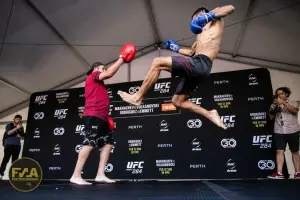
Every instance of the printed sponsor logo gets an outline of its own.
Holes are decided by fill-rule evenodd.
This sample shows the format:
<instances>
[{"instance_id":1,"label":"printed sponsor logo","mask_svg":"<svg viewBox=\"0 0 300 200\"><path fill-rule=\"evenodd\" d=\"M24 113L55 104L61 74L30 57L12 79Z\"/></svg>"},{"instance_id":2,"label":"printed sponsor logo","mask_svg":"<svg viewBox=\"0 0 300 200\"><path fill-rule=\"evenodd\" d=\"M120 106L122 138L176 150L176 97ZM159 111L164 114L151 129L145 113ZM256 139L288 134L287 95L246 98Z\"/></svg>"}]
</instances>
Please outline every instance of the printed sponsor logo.
<instances>
[{"instance_id":1,"label":"printed sponsor logo","mask_svg":"<svg viewBox=\"0 0 300 200\"><path fill-rule=\"evenodd\" d=\"M56 98L58 103L61 104L65 103L68 99L69 97L69 92L59 92L61 93L56 93Z\"/></svg>"},{"instance_id":2,"label":"printed sponsor logo","mask_svg":"<svg viewBox=\"0 0 300 200\"><path fill-rule=\"evenodd\" d=\"M187 121L187 127L190 128L200 128L202 125L202 121L199 119L191 119Z\"/></svg>"},{"instance_id":3,"label":"printed sponsor logo","mask_svg":"<svg viewBox=\"0 0 300 200\"><path fill-rule=\"evenodd\" d=\"M65 119L66 118L68 109L57 109L56 111L55 109L54 118L61 119Z\"/></svg>"},{"instance_id":4,"label":"printed sponsor logo","mask_svg":"<svg viewBox=\"0 0 300 200\"><path fill-rule=\"evenodd\" d=\"M127 164L126 172L127 171L131 171L133 175L134 174L142 174L143 170L143 167L144 161L129 161Z\"/></svg>"},{"instance_id":5,"label":"printed sponsor logo","mask_svg":"<svg viewBox=\"0 0 300 200\"><path fill-rule=\"evenodd\" d=\"M264 100L264 97L248 97L248 100L249 102L262 101Z\"/></svg>"},{"instance_id":6,"label":"printed sponsor logo","mask_svg":"<svg viewBox=\"0 0 300 200\"><path fill-rule=\"evenodd\" d=\"M236 140L233 138L225 138L221 140L221 146L224 148L235 148L237 144Z\"/></svg>"},{"instance_id":7,"label":"printed sponsor logo","mask_svg":"<svg viewBox=\"0 0 300 200\"><path fill-rule=\"evenodd\" d=\"M130 87L129 90L129 94L133 94L139 91L140 87L141 86L133 86L135 87Z\"/></svg>"},{"instance_id":8,"label":"printed sponsor logo","mask_svg":"<svg viewBox=\"0 0 300 200\"><path fill-rule=\"evenodd\" d=\"M275 169L275 165L274 161L270 160L260 160L258 163L258 168L262 170L271 170Z\"/></svg>"},{"instance_id":9,"label":"printed sponsor logo","mask_svg":"<svg viewBox=\"0 0 300 200\"><path fill-rule=\"evenodd\" d=\"M187 99L191 102L194 103L199 106L201 105L202 101L202 97L197 97L199 98L193 98Z\"/></svg>"},{"instance_id":10,"label":"printed sponsor logo","mask_svg":"<svg viewBox=\"0 0 300 200\"><path fill-rule=\"evenodd\" d=\"M53 151L53 155L60 155L61 149L59 144L56 144L53 149L54 153Z\"/></svg>"},{"instance_id":11,"label":"printed sponsor logo","mask_svg":"<svg viewBox=\"0 0 300 200\"><path fill-rule=\"evenodd\" d=\"M171 103L167 103L165 104L161 104L161 108L163 112L170 111L175 111L178 109Z\"/></svg>"},{"instance_id":12,"label":"printed sponsor logo","mask_svg":"<svg viewBox=\"0 0 300 200\"><path fill-rule=\"evenodd\" d=\"M76 145L75 150L75 152L79 153L82 148L82 145L80 144L78 145Z\"/></svg>"},{"instance_id":13,"label":"printed sponsor logo","mask_svg":"<svg viewBox=\"0 0 300 200\"><path fill-rule=\"evenodd\" d=\"M253 136L253 141L252 145L254 146L258 146L262 149L271 148L272 146L272 135L260 135L256 136Z\"/></svg>"},{"instance_id":14,"label":"printed sponsor logo","mask_svg":"<svg viewBox=\"0 0 300 200\"><path fill-rule=\"evenodd\" d=\"M175 167L176 166L175 164L175 160L171 159L167 159L165 160L156 160L156 166L161 174L163 175L167 175L171 174L171 173Z\"/></svg>"},{"instance_id":15,"label":"printed sponsor logo","mask_svg":"<svg viewBox=\"0 0 300 200\"><path fill-rule=\"evenodd\" d=\"M237 172L236 165L236 163L231 159L229 159L226 163L227 172L229 173L233 173Z\"/></svg>"},{"instance_id":16,"label":"printed sponsor logo","mask_svg":"<svg viewBox=\"0 0 300 200\"><path fill-rule=\"evenodd\" d=\"M43 119L45 115L44 114L43 112L38 112L34 114L34 119L37 120Z\"/></svg>"},{"instance_id":17,"label":"printed sponsor logo","mask_svg":"<svg viewBox=\"0 0 300 200\"><path fill-rule=\"evenodd\" d=\"M111 163L107 163L104 170L106 173L112 172L113 170L113 165Z\"/></svg>"},{"instance_id":18,"label":"printed sponsor logo","mask_svg":"<svg viewBox=\"0 0 300 200\"><path fill-rule=\"evenodd\" d=\"M58 127L56 128L55 128L53 132L55 136L56 135L63 135L65 133L65 129L62 127Z\"/></svg>"},{"instance_id":19,"label":"printed sponsor logo","mask_svg":"<svg viewBox=\"0 0 300 200\"><path fill-rule=\"evenodd\" d=\"M235 117L237 116L233 115L228 115L226 116L221 116L221 119L226 128L234 128L235 124Z\"/></svg>"},{"instance_id":20,"label":"printed sponsor logo","mask_svg":"<svg viewBox=\"0 0 300 200\"><path fill-rule=\"evenodd\" d=\"M206 168L206 164L190 164L190 169L202 169Z\"/></svg>"},{"instance_id":21,"label":"printed sponsor logo","mask_svg":"<svg viewBox=\"0 0 300 200\"><path fill-rule=\"evenodd\" d=\"M249 80L249 84L250 86L254 85L258 85L258 80L256 75L252 74L250 74L248 78Z\"/></svg>"},{"instance_id":22,"label":"printed sponsor logo","mask_svg":"<svg viewBox=\"0 0 300 200\"><path fill-rule=\"evenodd\" d=\"M159 125L160 127L160 132L168 132L169 130L169 124L166 120L162 120Z\"/></svg>"},{"instance_id":23,"label":"printed sponsor logo","mask_svg":"<svg viewBox=\"0 0 300 200\"><path fill-rule=\"evenodd\" d=\"M46 104L48 95L43 95L39 96L36 96L35 101L34 102L39 105L41 105Z\"/></svg>"},{"instance_id":24,"label":"printed sponsor logo","mask_svg":"<svg viewBox=\"0 0 300 200\"><path fill-rule=\"evenodd\" d=\"M40 138L40 130L41 129L37 128L34 130L34 134L33 138Z\"/></svg>"},{"instance_id":25,"label":"printed sponsor logo","mask_svg":"<svg viewBox=\"0 0 300 200\"><path fill-rule=\"evenodd\" d=\"M200 142L198 138L194 138L191 143L192 147L192 151L201 151L202 150L201 147L202 143Z\"/></svg>"},{"instance_id":26,"label":"printed sponsor logo","mask_svg":"<svg viewBox=\"0 0 300 200\"><path fill-rule=\"evenodd\" d=\"M170 92L171 82L162 82L160 83L156 83L154 87L154 91L157 92L162 93L166 93Z\"/></svg>"},{"instance_id":27,"label":"printed sponsor logo","mask_svg":"<svg viewBox=\"0 0 300 200\"><path fill-rule=\"evenodd\" d=\"M129 125L128 128L129 130L142 129L143 127L143 125Z\"/></svg>"},{"instance_id":28,"label":"printed sponsor logo","mask_svg":"<svg viewBox=\"0 0 300 200\"><path fill-rule=\"evenodd\" d=\"M214 80L214 85L220 85L224 84L228 84L231 82L228 80L216 80L215 82Z\"/></svg>"}]
</instances>

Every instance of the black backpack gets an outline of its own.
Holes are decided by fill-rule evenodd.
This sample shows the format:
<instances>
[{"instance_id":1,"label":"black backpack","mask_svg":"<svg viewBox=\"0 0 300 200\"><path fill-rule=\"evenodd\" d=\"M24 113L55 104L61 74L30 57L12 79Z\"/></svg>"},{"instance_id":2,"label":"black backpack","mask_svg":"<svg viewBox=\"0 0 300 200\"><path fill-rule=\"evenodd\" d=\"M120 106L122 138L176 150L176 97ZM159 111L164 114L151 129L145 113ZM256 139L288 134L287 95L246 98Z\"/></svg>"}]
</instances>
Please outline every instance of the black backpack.
<instances>
[{"instance_id":1,"label":"black backpack","mask_svg":"<svg viewBox=\"0 0 300 200\"><path fill-rule=\"evenodd\" d=\"M4 148L5 144L4 146L5 140L8 136L8 135L6 130L8 126L13 126L13 123L11 123L7 125L5 129L5 133L3 135L2 144Z\"/></svg>"}]
</instances>

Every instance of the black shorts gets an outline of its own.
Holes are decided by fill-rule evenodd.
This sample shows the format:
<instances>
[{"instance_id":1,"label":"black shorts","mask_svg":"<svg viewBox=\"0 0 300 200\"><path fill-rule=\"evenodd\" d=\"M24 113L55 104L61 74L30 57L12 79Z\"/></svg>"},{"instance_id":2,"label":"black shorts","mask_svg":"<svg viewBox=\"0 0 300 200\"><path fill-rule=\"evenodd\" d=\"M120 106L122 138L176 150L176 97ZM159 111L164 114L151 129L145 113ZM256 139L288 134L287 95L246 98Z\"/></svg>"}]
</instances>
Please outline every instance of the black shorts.
<instances>
[{"instance_id":1,"label":"black shorts","mask_svg":"<svg viewBox=\"0 0 300 200\"><path fill-rule=\"evenodd\" d=\"M176 90L175 94L182 94L191 95L196 90L198 85L204 81L209 75L211 71L212 66L212 62L210 58L204 55L200 54L192 57L178 56L172 56L172 77L178 77L182 78Z\"/></svg>"},{"instance_id":2,"label":"black shorts","mask_svg":"<svg viewBox=\"0 0 300 200\"><path fill-rule=\"evenodd\" d=\"M286 144L288 144L291 152L298 152L299 150L299 132L295 132L297 133L289 134L275 134L274 138L275 140L275 146L277 150L285 150L286 148Z\"/></svg>"},{"instance_id":3,"label":"black shorts","mask_svg":"<svg viewBox=\"0 0 300 200\"><path fill-rule=\"evenodd\" d=\"M110 130L108 122L100 118L95 117L91 116L83 116L85 127L83 131L84 138L83 145L89 145L95 148L100 149L105 145L108 144L114 145L114 139Z\"/></svg>"}]
</instances>

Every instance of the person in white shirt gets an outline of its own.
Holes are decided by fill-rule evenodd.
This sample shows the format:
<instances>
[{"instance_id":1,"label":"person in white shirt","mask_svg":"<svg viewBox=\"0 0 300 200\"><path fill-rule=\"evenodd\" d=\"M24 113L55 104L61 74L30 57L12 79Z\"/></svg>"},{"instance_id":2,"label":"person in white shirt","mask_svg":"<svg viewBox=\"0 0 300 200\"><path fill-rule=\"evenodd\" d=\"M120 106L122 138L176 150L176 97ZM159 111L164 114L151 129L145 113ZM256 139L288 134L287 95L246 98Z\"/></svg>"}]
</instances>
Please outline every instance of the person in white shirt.
<instances>
[{"instance_id":1,"label":"person in white shirt","mask_svg":"<svg viewBox=\"0 0 300 200\"><path fill-rule=\"evenodd\" d=\"M269 115L271 119L275 119L274 124L274 135L276 151L276 165L278 171L267 177L273 179L284 179L282 172L284 161L284 152L286 148L287 143L292 154L292 158L295 170L294 178L300 179L300 166L299 143L299 138L300 126L297 117L299 109L298 103L289 99L291 92L290 88L284 87L280 87L275 91L275 95L274 100L271 106L270 105Z\"/></svg>"}]
</instances>

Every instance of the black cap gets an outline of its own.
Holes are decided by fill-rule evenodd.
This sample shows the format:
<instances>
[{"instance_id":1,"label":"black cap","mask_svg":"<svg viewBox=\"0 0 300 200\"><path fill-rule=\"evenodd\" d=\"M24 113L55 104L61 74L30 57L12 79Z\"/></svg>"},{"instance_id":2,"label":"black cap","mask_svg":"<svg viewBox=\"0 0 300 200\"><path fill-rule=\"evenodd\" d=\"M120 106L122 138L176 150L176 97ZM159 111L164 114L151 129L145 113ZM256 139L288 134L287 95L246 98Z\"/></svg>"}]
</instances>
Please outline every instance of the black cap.
<instances>
[{"instance_id":1,"label":"black cap","mask_svg":"<svg viewBox=\"0 0 300 200\"><path fill-rule=\"evenodd\" d=\"M87 75L89 75L93 72L94 68L99 66L104 65L100 62L95 62L91 67L91 68L87 73Z\"/></svg>"}]
</instances>

